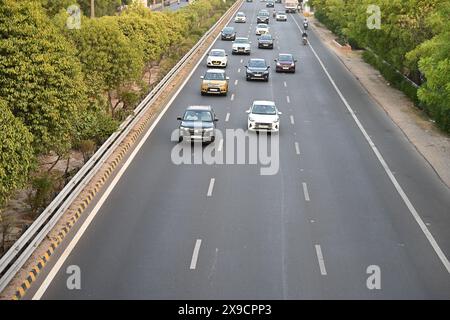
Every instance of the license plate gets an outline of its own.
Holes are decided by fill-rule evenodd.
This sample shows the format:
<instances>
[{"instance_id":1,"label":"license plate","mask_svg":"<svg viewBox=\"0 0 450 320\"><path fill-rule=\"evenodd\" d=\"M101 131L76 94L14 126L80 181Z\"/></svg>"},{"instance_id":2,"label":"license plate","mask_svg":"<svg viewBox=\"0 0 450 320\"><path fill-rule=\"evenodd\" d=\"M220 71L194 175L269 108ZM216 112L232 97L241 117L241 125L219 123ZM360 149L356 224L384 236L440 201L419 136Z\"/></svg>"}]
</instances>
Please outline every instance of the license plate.
<instances>
[{"instance_id":1,"label":"license plate","mask_svg":"<svg viewBox=\"0 0 450 320\"><path fill-rule=\"evenodd\" d=\"M215 88L211 88L210 91L215 92L219 91L219 89Z\"/></svg>"},{"instance_id":2,"label":"license plate","mask_svg":"<svg viewBox=\"0 0 450 320\"><path fill-rule=\"evenodd\" d=\"M263 44L263 46L269 46L269 44Z\"/></svg>"},{"instance_id":3,"label":"license plate","mask_svg":"<svg viewBox=\"0 0 450 320\"><path fill-rule=\"evenodd\" d=\"M284 70L288 70L290 68L288 67L283 67Z\"/></svg>"}]
</instances>

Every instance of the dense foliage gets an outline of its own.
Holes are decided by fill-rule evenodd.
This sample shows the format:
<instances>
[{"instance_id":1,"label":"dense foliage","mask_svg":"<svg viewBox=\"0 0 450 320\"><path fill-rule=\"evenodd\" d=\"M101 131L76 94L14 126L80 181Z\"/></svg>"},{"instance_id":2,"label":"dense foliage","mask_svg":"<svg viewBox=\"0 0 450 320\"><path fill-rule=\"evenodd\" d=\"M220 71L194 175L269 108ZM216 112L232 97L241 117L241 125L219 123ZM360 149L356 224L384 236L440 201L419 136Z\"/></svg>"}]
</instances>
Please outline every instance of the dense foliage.
<instances>
[{"instance_id":1,"label":"dense foliage","mask_svg":"<svg viewBox=\"0 0 450 320\"><path fill-rule=\"evenodd\" d=\"M352 46L372 49L364 54L365 60L376 66L389 81L401 89L429 114L443 130L450 133L450 4L450 0L312 0L316 17L342 39L347 40ZM379 5L381 16L381 29L372 29L367 27L367 21L372 13L367 12L370 5ZM417 89L394 71L397 70L421 87Z\"/></svg>"}]
</instances>

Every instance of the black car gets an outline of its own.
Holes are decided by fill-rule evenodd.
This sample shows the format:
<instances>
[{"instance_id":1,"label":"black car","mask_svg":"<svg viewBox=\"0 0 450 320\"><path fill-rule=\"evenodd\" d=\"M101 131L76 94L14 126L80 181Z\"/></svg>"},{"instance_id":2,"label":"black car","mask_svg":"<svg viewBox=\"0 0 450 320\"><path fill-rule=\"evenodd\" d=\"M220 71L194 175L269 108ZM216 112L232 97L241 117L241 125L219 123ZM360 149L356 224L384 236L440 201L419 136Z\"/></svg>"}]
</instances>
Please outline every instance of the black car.
<instances>
[{"instance_id":1,"label":"black car","mask_svg":"<svg viewBox=\"0 0 450 320\"><path fill-rule=\"evenodd\" d=\"M221 32L221 39L224 40L229 40L234 41L236 38L236 33L234 27L225 27Z\"/></svg>"},{"instance_id":2,"label":"black car","mask_svg":"<svg viewBox=\"0 0 450 320\"><path fill-rule=\"evenodd\" d=\"M269 8L274 8L274 1L269 1L266 3L266 7Z\"/></svg>"},{"instance_id":3,"label":"black car","mask_svg":"<svg viewBox=\"0 0 450 320\"><path fill-rule=\"evenodd\" d=\"M257 24L262 23L269 24L269 17L270 15L268 11L260 11L257 16Z\"/></svg>"},{"instance_id":4,"label":"black car","mask_svg":"<svg viewBox=\"0 0 450 320\"><path fill-rule=\"evenodd\" d=\"M282 1L280 0L276 0L273 2L278 3L282 3Z\"/></svg>"},{"instance_id":5,"label":"black car","mask_svg":"<svg viewBox=\"0 0 450 320\"><path fill-rule=\"evenodd\" d=\"M250 59L248 64L246 67L246 79L247 81L255 79L260 80L269 81L269 71L270 65L269 67L264 59Z\"/></svg>"},{"instance_id":6,"label":"black car","mask_svg":"<svg viewBox=\"0 0 450 320\"><path fill-rule=\"evenodd\" d=\"M215 135L216 123L218 120L214 111L210 106L191 106L186 109L183 117L176 117L180 121L179 128L179 142L184 141L182 140L194 141L211 142L215 141Z\"/></svg>"},{"instance_id":7,"label":"black car","mask_svg":"<svg viewBox=\"0 0 450 320\"><path fill-rule=\"evenodd\" d=\"M276 72L290 72L295 73L296 64L297 60L295 60L292 54L279 53L278 58L279 59L275 59L276 65Z\"/></svg>"},{"instance_id":8,"label":"black car","mask_svg":"<svg viewBox=\"0 0 450 320\"><path fill-rule=\"evenodd\" d=\"M274 45L273 40L274 40L272 36L269 34L262 34L258 39L258 48L266 48L273 49Z\"/></svg>"}]
</instances>

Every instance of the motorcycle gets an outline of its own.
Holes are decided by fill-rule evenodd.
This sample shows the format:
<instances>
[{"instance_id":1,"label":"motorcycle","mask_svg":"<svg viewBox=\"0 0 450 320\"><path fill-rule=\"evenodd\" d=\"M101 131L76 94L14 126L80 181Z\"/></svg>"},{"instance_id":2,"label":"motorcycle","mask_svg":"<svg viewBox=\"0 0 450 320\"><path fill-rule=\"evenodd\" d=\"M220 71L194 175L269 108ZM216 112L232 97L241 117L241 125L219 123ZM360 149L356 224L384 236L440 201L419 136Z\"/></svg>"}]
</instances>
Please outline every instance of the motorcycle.
<instances>
[{"instance_id":1,"label":"motorcycle","mask_svg":"<svg viewBox=\"0 0 450 320\"><path fill-rule=\"evenodd\" d=\"M307 45L308 39L307 41L307 37L303 37L302 39L303 43L303 45Z\"/></svg>"},{"instance_id":2,"label":"motorcycle","mask_svg":"<svg viewBox=\"0 0 450 320\"><path fill-rule=\"evenodd\" d=\"M308 23L304 23L303 26L306 31L308 28Z\"/></svg>"}]
</instances>

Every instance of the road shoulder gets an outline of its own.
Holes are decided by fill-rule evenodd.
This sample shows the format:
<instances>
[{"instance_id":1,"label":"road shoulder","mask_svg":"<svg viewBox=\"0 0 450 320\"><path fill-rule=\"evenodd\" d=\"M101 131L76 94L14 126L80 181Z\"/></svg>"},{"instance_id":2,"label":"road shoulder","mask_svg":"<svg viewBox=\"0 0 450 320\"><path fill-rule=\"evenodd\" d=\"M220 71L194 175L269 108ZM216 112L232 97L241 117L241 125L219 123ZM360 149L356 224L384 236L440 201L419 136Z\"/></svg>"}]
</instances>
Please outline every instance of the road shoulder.
<instances>
[{"instance_id":1,"label":"road shoulder","mask_svg":"<svg viewBox=\"0 0 450 320\"><path fill-rule=\"evenodd\" d=\"M351 51L344 47L340 47L334 40L336 36L313 17L309 17L310 25L312 25L316 33L331 51L335 53L345 66L355 77L377 103L389 116L392 120L402 131L407 138L431 166L444 183L450 188L450 137L438 129L425 113L416 108L411 100L399 90L392 87L382 76L380 72L364 61L362 57L362 51Z\"/></svg>"}]
</instances>

